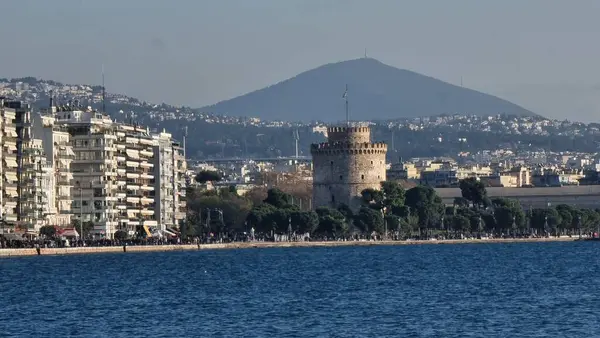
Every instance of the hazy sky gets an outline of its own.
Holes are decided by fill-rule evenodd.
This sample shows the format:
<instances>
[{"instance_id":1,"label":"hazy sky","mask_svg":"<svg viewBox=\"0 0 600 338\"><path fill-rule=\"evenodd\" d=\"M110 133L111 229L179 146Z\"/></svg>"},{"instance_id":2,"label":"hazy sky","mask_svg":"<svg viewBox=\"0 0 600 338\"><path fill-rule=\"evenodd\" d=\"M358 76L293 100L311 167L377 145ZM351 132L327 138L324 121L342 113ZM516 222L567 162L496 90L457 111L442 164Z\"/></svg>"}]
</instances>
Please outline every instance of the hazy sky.
<instances>
[{"instance_id":1,"label":"hazy sky","mask_svg":"<svg viewBox=\"0 0 600 338\"><path fill-rule=\"evenodd\" d=\"M390 65L415 71L457 84L463 76L465 86L500 96L546 116L600 121L600 19L600 0L509 0L493 1L471 0L369 0L46 0L2 0L0 27L0 77L34 76L70 83L100 83L102 63L105 67L107 90L125 94L155 102L201 106L242 94L282 80L322 64L361 57L366 47L370 56Z\"/></svg>"}]
</instances>

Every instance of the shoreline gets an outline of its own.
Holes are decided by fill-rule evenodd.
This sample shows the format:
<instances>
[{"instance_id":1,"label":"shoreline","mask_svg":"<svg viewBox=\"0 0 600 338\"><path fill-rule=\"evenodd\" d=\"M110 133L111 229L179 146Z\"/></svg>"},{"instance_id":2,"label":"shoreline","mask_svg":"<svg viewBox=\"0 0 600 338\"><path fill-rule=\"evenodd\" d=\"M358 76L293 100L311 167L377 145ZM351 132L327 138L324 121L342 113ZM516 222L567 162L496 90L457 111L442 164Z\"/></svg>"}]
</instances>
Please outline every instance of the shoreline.
<instances>
[{"instance_id":1,"label":"shoreline","mask_svg":"<svg viewBox=\"0 0 600 338\"><path fill-rule=\"evenodd\" d=\"M195 250L249 249L258 248L279 248L302 247L329 247L352 246L387 246L410 245L439 245L509 243L554 242L567 242L578 241L579 237L562 237L558 238L534 238L512 239L475 239L453 240L385 241L354 241L306 242L250 242L207 244L196 245L192 244L170 245L128 246L125 252L122 246L100 247L79 247L57 248L40 248L40 255L46 256L65 255L71 255L103 253L125 253L148 252L186 251ZM0 249L0 258L31 256L39 255L35 248L11 248L9 249Z\"/></svg>"}]
</instances>

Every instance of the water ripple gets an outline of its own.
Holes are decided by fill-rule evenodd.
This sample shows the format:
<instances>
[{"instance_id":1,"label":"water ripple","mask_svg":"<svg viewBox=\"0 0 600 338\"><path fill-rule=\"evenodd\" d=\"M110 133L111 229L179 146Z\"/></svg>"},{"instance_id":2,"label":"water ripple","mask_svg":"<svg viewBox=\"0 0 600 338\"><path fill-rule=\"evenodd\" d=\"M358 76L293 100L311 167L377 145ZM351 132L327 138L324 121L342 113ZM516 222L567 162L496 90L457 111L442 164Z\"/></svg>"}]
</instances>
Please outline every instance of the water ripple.
<instances>
[{"instance_id":1,"label":"water ripple","mask_svg":"<svg viewBox=\"0 0 600 338\"><path fill-rule=\"evenodd\" d=\"M83 256L51 256L0 259L0 336L29 337L549 337L592 337L600 332L598 320L600 273L600 244L581 243L539 243L420 246L259 249L160 253L102 254Z\"/></svg>"}]
</instances>

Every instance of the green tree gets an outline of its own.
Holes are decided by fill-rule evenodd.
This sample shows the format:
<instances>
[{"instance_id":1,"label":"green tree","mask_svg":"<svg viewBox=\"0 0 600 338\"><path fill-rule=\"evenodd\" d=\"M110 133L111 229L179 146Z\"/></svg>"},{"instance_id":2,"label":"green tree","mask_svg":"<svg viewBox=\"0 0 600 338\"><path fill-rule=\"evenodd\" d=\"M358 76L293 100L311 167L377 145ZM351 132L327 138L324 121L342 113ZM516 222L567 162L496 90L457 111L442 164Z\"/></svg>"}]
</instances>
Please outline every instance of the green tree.
<instances>
[{"instance_id":1,"label":"green tree","mask_svg":"<svg viewBox=\"0 0 600 338\"><path fill-rule=\"evenodd\" d=\"M395 181L385 181L381 183L381 190L383 193L383 204L390 213L393 208L404 206L405 202L405 191L403 187L399 183Z\"/></svg>"},{"instance_id":2,"label":"green tree","mask_svg":"<svg viewBox=\"0 0 600 338\"><path fill-rule=\"evenodd\" d=\"M454 207L462 208L466 208L469 207L469 200L463 197L455 197L453 203Z\"/></svg>"},{"instance_id":3,"label":"green tree","mask_svg":"<svg viewBox=\"0 0 600 338\"><path fill-rule=\"evenodd\" d=\"M267 191L267 196L264 202L273 206L277 208L286 208L290 206L292 197L288 194L284 192L277 188L272 188Z\"/></svg>"},{"instance_id":4,"label":"green tree","mask_svg":"<svg viewBox=\"0 0 600 338\"><path fill-rule=\"evenodd\" d=\"M436 227L437 223L441 217L445 209L445 207L440 197L436 193L434 189L428 186L418 186L407 190L406 195L405 204L410 207L411 213L415 213L419 218L420 225L431 228Z\"/></svg>"},{"instance_id":5,"label":"green tree","mask_svg":"<svg viewBox=\"0 0 600 338\"><path fill-rule=\"evenodd\" d=\"M266 203L255 206L250 212L247 217L247 220L250 225L254 227L257 232L262 233L269 233L272 229L272 215L277 209L273 205Z\"/></svg>"},{"instance_id":6,"label":"green tree","mask_svg":"<svg viewBox=\"0 0 600 338\"><path fill-rule=\"evenodd\" d=\"M121 240L119 241L125 240L129 237L128 236L127 232L126 232L122 230L117 230L114 234L114 239L117 240Z\"/></svg>"},{"instance_id":7,"label":"green tree","mask_svg":"<svg viewBox=\"0 0 600 338\"><path fill-rule=\"evenodd\" d=\"M484 184L476 178L472 177L464 179L459 182L459 189L460 187L462 197L469 201L473 203L474 206L479 206L483 205L484 201L487 196L487 192Z\"/></svg>"},{"instance_id":8,"label":"green tree","mask_svg":"<svg viewBox=\"0 0 600 338\"><path fill-rule=\"evenodd\" d=\"M336 236L346 235L349 229L345 219L344 215L337 210L332 208L326 207L320 207L316 209L319 220L319 224L316 233L323 235L338 237Z\"/></svg>"},{"instance_id":9,"label":"green tree","mask_svg":"<svg viewBox=\"0 0 600 338\"><path fill-rule=\"evenodd\" d=\"M401 218L395 215L391 214L390 215L386 215L384 218L385 223L386 221L388 231L402 231L401 226L402 222Z\"/></svg>"},{"instance_id":10,"label":"green tree","mask_svg":"<svg viewBox=\"0 0 600 338\"><path fill-rule=\"evenodd\" d=\"M461 215L457 215L452 218L452 223L453 229L460 231L464 233L472 231L471 230L471 224L470 220L466 217Z\"/></svg>"},{"instance_id":11,"label":"green tree","mask_svg":"<svg viewBox=\"0 0 600 338\"><path fill-rule=\"evenodd\" d=\"M559 215L561 220L560 224L558 224L558 227L563 230L571 230L576 228L577 224L574 224L573 219L574 221L574 209L570 206L565 204L561 204L556 206L556 210Z\"/></svg>"},{"instance_id":12,"label":"green tree","mask_svg":"<svg viewBox=\"0 0 600 338\"><path fill-rule=\"evenodd\" d=\"M368 189L364 189L361 193L361 201L365 204L370 205L374 205L375 208L380 208L384 198L383 192L380 190L375 189L371 188L366 188Z\"/></svg>"},{"instance_id":13,"label":"green tree","mask_svg":"<svg viewBox=\"0 0 600 338\"><path fill-rule=\"evenodd\" d=\"M221 174L215 171L211 171L203 170L198 173L195 177L196 182L201 183L211 182L216 181L220 181L222 178Z\"/></svg>"},{"instance_id":14,"label":"green tree","mask_svg":"<svg viewBox=\"0 0 600 338\"><path fill-rule=\"evenodd\" d=\"M371 208L365 207L361 207L357 213L354 218L354 222L355 226L361 230L366 233L376 232L381 234L384 230L383 217L380 211Z\"/></svg>"},{"instance_id":15,"label":"green tree","mask_svg":"<svg viewBox=\"0 0 600 338\"><path fill-rule=\"evenodd\" d=\"M290 215L292 222L292 226L294 230L298 233L310 233L310 234L314 233L317 228L319 224L319 218L316 212L312 211L293 211Z\"/></svg>"},{"instance_id":16,"label":"green tree","mask_svg":"<svg viewBox=\"0 0 600 338\"><path fill-rule=\"evenodd\" d=\"M44 236L46 238L51 238L55 237L56 233L56 229L54 226L50 225L45 225L47 226L42 226L39 231L40 235Z\"/></svg>"}]
</instances>

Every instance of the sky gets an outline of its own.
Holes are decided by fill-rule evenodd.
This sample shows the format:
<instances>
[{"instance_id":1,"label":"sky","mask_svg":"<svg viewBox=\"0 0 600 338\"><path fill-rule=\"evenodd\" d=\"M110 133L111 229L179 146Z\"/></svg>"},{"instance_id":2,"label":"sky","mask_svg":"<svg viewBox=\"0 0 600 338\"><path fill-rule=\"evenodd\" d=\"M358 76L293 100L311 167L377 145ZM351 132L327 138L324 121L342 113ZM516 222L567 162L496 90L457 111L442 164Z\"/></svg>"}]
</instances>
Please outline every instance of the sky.
<instances>
[{"instance_id":1,"label":"sky","mask_svg":"<svg viewBox=\"0 0 600 338\"><path fill-rule=\"evenodd\" d=\"M462 76L464 86L502 97L547 117L585 121L600 121L600 45L598 41L600 30L600 0L512 0L492 1L470 0L369 0L74 0L2 0L0 77L33 76L68 83L100 84L104 64L107 90L154 102L199 107L237 96L278 82L323 64L362 57L366 47L368 56L398 68L408 69L458 85Z\"/></svg>"}]
</instances>

